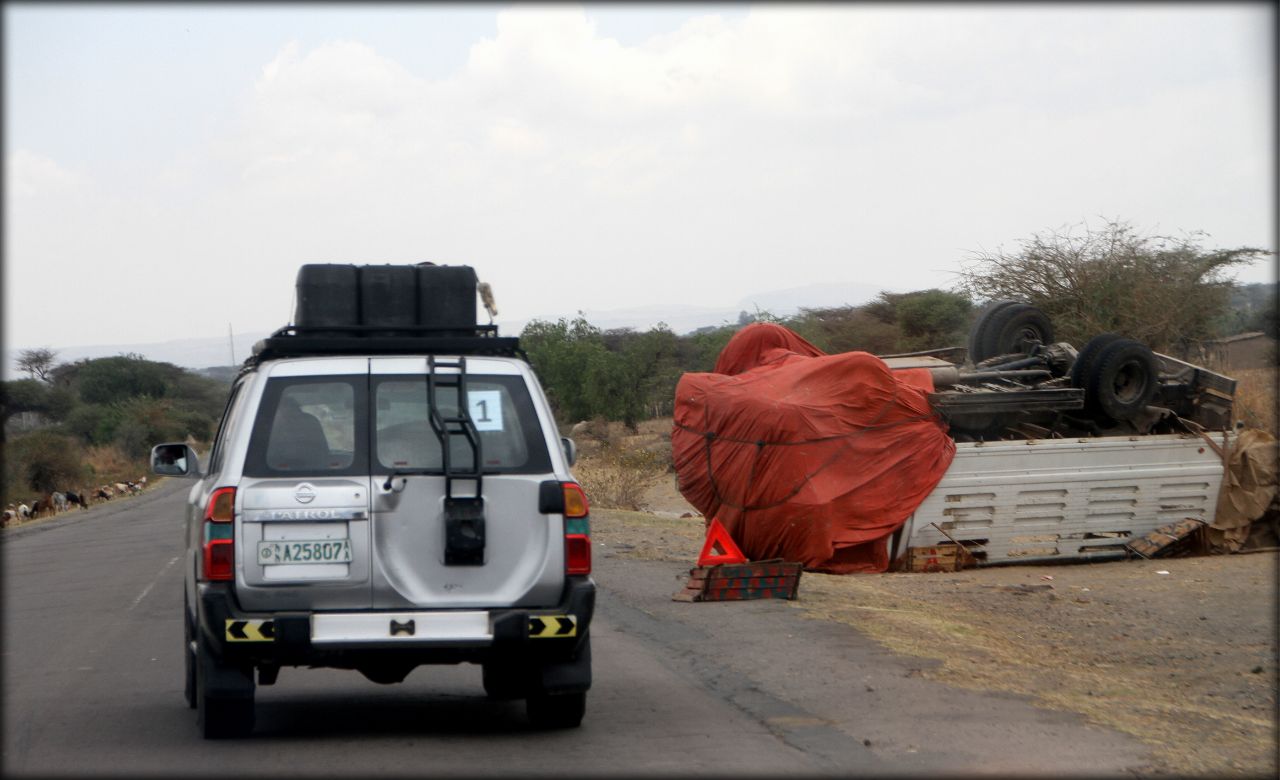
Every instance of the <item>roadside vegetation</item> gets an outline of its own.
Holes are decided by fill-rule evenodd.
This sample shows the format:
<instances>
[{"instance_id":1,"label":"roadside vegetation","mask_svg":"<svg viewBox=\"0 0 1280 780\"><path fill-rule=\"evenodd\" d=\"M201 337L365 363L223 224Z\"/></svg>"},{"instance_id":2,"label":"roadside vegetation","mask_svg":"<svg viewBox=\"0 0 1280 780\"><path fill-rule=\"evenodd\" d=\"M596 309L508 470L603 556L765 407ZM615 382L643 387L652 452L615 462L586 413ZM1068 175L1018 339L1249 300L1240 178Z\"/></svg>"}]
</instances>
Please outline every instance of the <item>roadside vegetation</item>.
<instances>
[{"instance_id":1,"label":"roadside vegetation","mask_svg":"<svg viewBox=\"0 0 1280 780\"><path fill-rule=\"evenodd\" d=\"M162 441L189 440L201 443L210 440L227 395L227 385L167 363L152 362L134 354L59 364L52 349L23 350L16 365L28 378L4 381L0 404L5 438L3 472L4 504L26 502L55 491L91 492L96 486L137 480L149 470L146 461L151 445Z\"/></svg>"},{"instance_id":2,"label":"roadside vegetation","mask_svg":"<svg viewBox=\"0 0 1280 780\"><path fill-rule=\"evenodd\" d=\"M1214 339L1257 330L1277 338L1276 284L1235 285L1228 272L1272 254L1252 246L1220 250L1204 246L1205 236L1197 232L1177 238L1142 234L1124 222L1112 221L1098 228L1079 226L1033 235L1015 249L973 253L950 290L932 289L903 293L881 292L875 300L858 306L803 309L793 316L779 317L765 311L741 312L736 321L678 336L663 324L644 332L628 329L601 330L581 316L551 322L534 320L521 333L521 341L550 398L562 426L593 419L624 422L633 432L640 421L672 415L675 387L682 373L711 371L721 349L738 330L751 322L774 322L786 326L829 354L859 350L881 355L964 346L971 325L987 301L1010 298L1028 301L1050 316L1057 339L1081 348L1092 336L1113 331L1146 343L1152 349L1203 364L1202 345ZM1207 365L1241 379L1243 421L1275 431L1273 374L1244 375L1229 365Z\"/></svg>"}]
</instances>

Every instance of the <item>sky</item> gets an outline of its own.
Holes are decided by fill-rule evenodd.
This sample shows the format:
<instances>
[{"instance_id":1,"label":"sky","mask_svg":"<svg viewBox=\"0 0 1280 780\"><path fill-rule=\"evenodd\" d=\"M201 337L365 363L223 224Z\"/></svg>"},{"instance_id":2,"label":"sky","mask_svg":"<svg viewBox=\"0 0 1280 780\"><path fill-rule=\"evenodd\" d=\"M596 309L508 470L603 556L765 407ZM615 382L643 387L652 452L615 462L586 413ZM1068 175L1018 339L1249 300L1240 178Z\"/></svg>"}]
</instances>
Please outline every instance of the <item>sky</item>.
<instances>
[{"instance_id":1,"label":"sky","mask_svg":"<svg viewBox=\"0 0 1280 780\"><path fill-rule=\"evenodd\" d=\"M1035 233L1120 219L1149 234L1205 232L1207 246L1276 248L1275 13L1272 4L528 5L5 4L4 8L4 341L8 348L147 342L273 329L290 321L297 267L312 262L468 264L493 287L501 318L553 317L642 306L731 306L764 291L853 283L897 291L949 286L979 251L1012 250ZM1276 267L1269 259L1237 273L1240 282L1273 281Z\"/></svg>"}]
</instances>

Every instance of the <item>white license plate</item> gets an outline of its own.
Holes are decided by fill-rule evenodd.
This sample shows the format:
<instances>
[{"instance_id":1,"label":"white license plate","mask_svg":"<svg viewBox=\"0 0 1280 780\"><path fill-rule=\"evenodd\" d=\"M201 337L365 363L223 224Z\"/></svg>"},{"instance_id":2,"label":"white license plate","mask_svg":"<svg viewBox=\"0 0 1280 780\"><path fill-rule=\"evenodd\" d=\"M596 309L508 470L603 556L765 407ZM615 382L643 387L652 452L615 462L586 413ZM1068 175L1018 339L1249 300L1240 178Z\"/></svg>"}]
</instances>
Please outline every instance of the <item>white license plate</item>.
<instances>
[{"instance_id":1,"label":"white license plate","mask_svg":"<svg viewBox=\"0 0 1280 780\"><path fill-rule=\"evenodd\" d=\"M352 558L349 539L328 539L326 540L299 540L258 542L258 563L262 565L333 563L351 562Z\"/></svg>"}]
</instances>

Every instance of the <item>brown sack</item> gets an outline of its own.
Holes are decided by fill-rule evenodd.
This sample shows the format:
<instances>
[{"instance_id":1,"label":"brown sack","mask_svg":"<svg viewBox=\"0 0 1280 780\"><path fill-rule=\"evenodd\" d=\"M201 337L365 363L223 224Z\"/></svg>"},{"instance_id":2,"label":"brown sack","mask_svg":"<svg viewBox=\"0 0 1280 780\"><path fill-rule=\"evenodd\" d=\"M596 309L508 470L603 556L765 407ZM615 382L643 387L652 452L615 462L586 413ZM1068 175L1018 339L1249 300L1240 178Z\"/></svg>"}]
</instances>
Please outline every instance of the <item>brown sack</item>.
<instances>
[{"instance_id":1,"label":"brown sack","mask_svg":"<svg viewBox=\"0 0 1280 780\"><path fill-rule=\"evenodd\" d=\"M1277 496L1277 469L1280 464L1280 449L1274 436L1261 429L1246 429L1240 433L1228 455L1224 477L1213 521L1207 531L1207 539L1212 549L1229 552L1237 551L1248 537L1252 523L1262 517Z\"/></svg>"}]
</instances>

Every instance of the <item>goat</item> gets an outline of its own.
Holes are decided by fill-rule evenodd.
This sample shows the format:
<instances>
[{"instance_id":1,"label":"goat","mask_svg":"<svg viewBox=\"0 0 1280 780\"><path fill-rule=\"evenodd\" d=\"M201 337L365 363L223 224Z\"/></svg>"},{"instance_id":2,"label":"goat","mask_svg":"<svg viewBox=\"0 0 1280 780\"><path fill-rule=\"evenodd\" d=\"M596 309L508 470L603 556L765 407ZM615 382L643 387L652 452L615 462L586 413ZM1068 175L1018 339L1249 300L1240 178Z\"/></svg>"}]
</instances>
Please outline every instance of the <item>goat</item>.
<instances>
[{"instance_id":1,"label":"goat","mask_svg":"<svg viewBox=\"0 0 1280 780\"><path fill-rule=\"evenodd\" d=\"M94 495L95 498L99 498L103 500L111 500L113 494L112 489L108 486L105 485L98 488Z\"/></svg>"},{"instance_id":2,"label":"goat","mask_svg":"<svg viewBox=\"0 0 1280 780\"><path fill-rule=\"evenodd\" d=\"M56 514L56 510L51 493L46 495L34 501L31 508L31 517L36 518L46 514L51 515Z\"/></svg>"},{"instance_id":3,"label":"goat","mask_svg":"<svg viewBox=\"0 0 1280 780\"><path fill-rule=\"evenodd\" d=\"M31 515L31 511L27 504L23 503L20 503L17 508L18 517L23 520L29 519Z\"/></svg>"},{"instance_id":4,"label":"goat","mask_svg":"<svg viewBox=\"0 0 1280 780\"><path fill-rule=\"evenodd\" d=\"M73 491L67 491L66 498L69 504L79 505L82 510L87 510L88 508L85 495L79 492Z\"/></svg>"},{"instance_id":5,"label":"goat","mask_svg":"<svg viewBox=\"0 0 1280 780\"><path fill-rule=\"evenodd\" d=\"M53 506L56 512L61 512L66 511L69 507L68 497L64 493L58 492L54 492L52 495Z\"/></svg>"}]
</instances>

